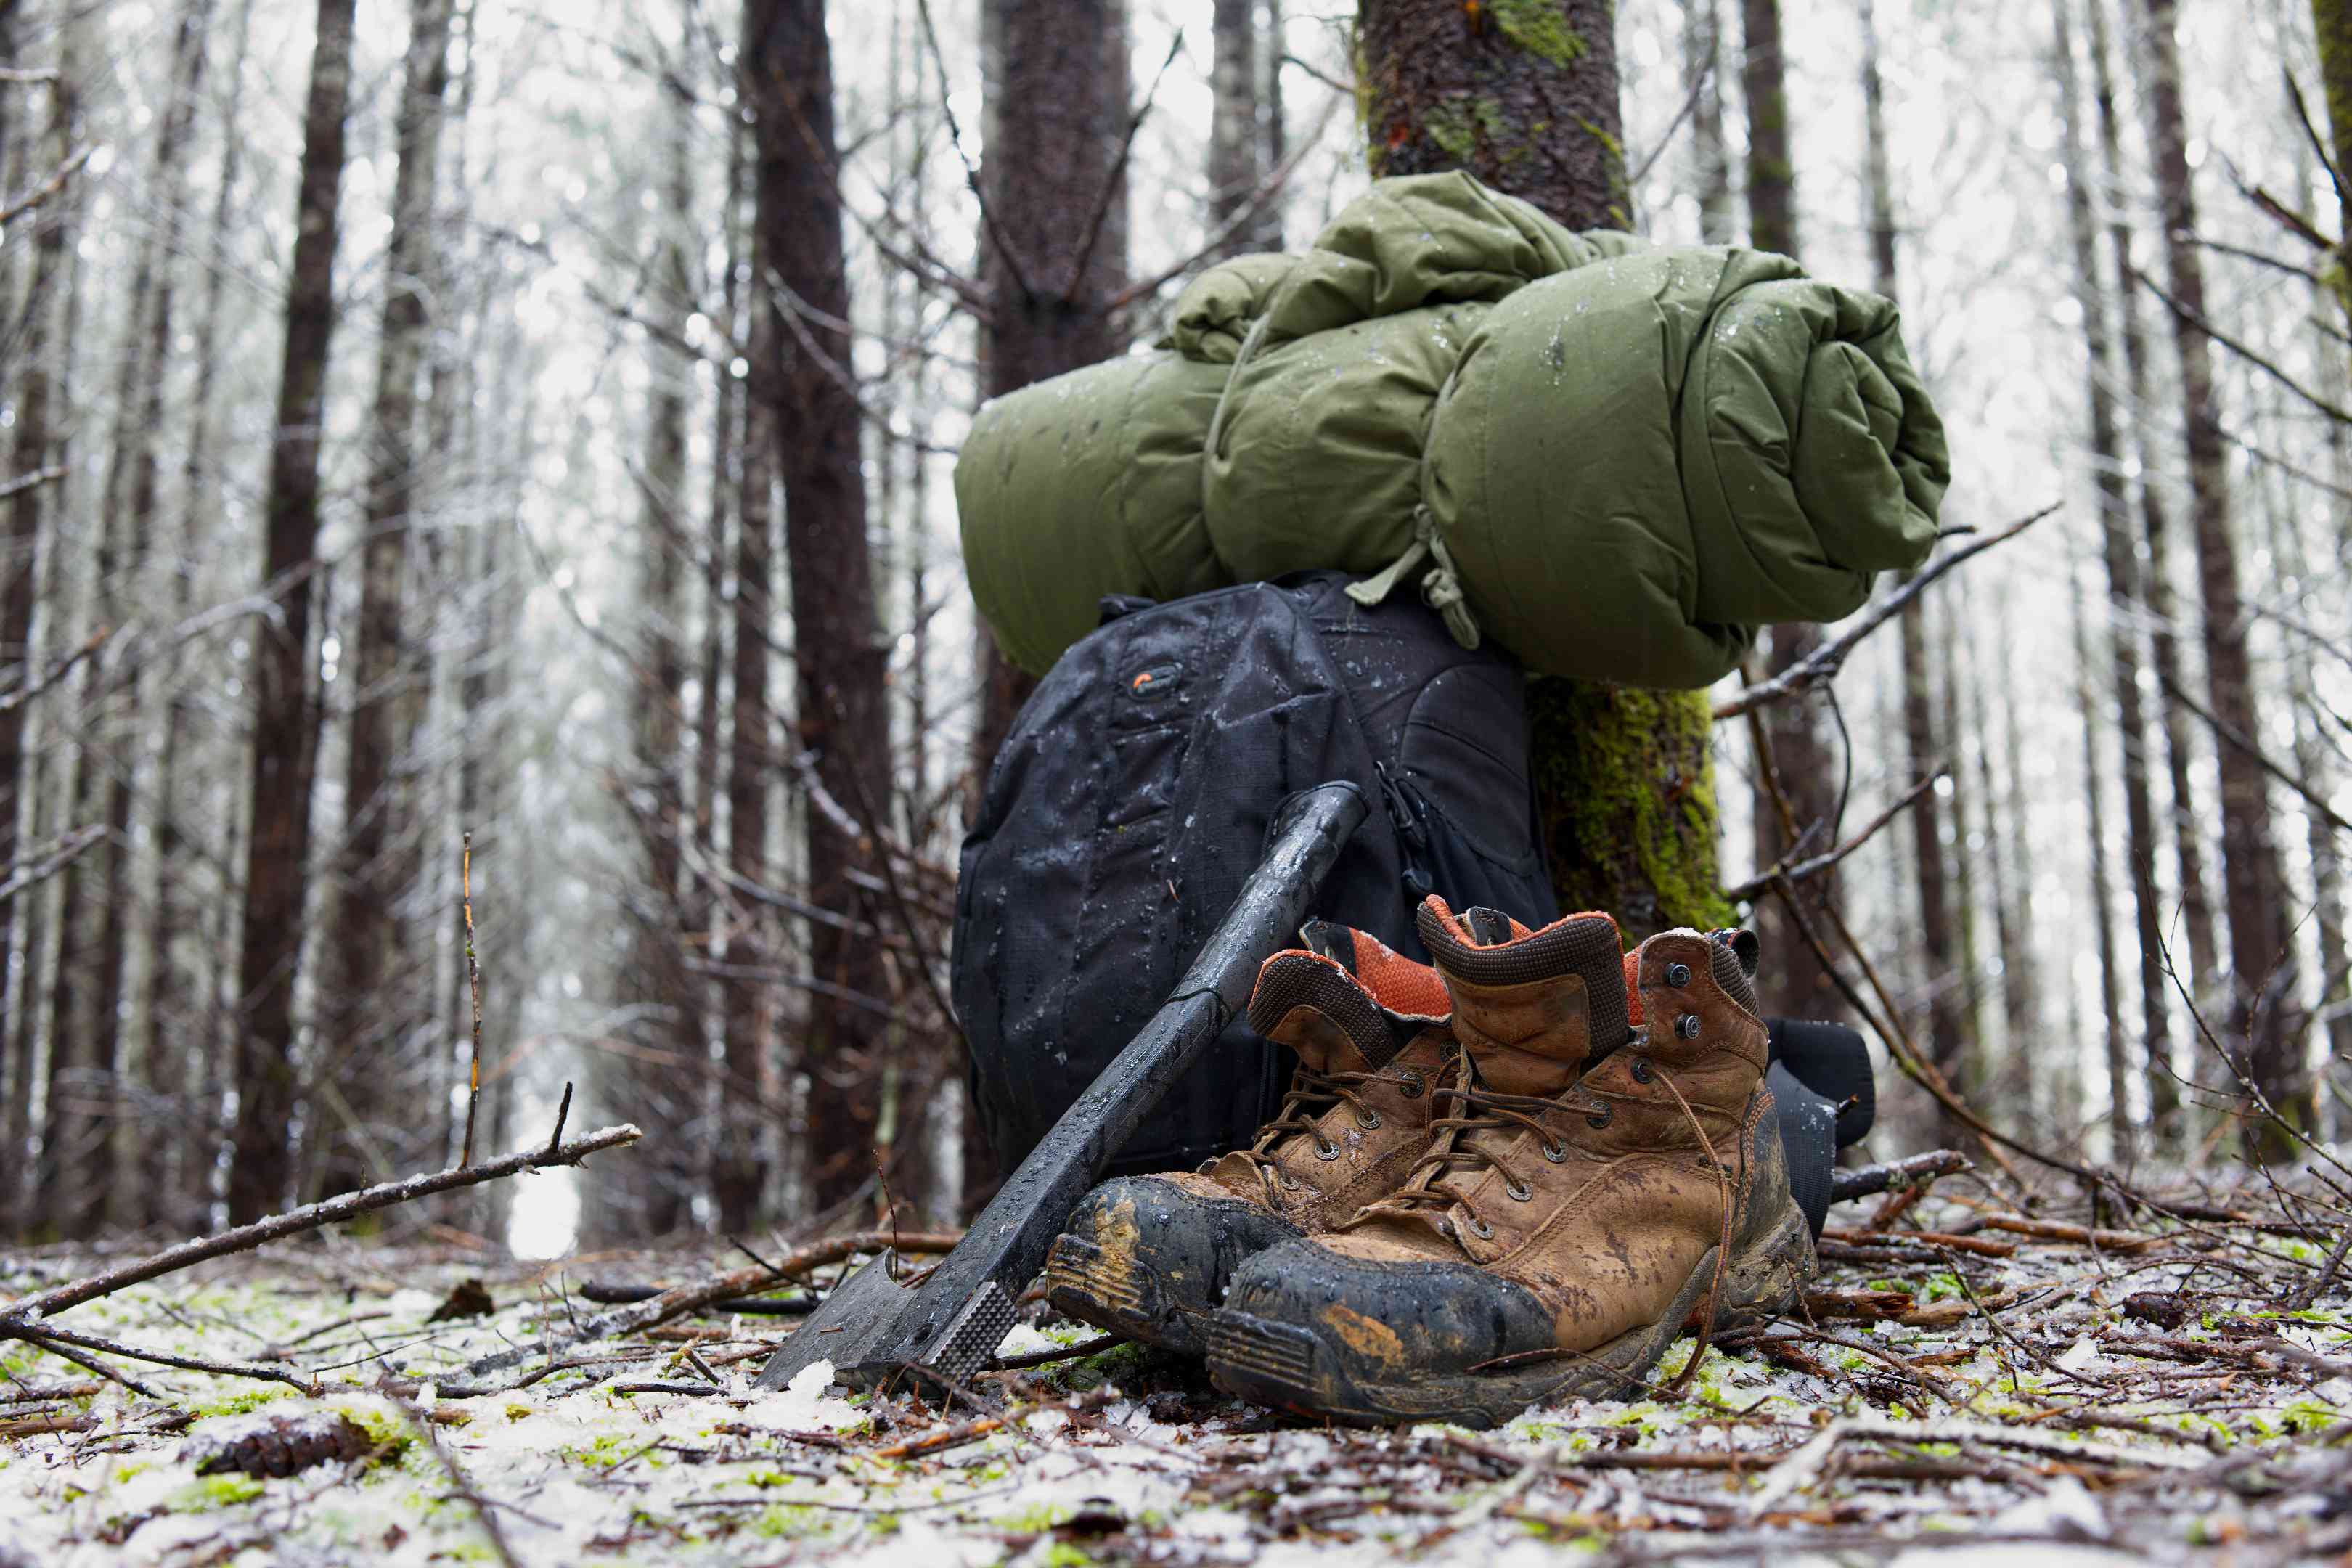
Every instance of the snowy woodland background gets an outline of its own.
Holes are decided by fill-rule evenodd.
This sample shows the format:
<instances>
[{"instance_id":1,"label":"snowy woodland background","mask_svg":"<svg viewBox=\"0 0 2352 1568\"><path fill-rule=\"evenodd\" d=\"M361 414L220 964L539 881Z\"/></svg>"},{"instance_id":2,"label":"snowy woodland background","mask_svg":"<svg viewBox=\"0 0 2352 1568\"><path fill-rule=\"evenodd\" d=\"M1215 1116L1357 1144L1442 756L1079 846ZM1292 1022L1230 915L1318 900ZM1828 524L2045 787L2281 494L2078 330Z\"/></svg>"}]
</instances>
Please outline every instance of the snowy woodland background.
<instances>
[{"instance_id":1,"label":"snowy woodland background","mask_svg":"<svg viewBox=\"0 0 2352 1568\"><path fill-rule=\"evenodd\" d=\"M813 178L759 149L736 73L745 19L724 0L422 0L358 7L327 311L305 314L296 216L317 20L336 0L0 0L0 702L5 997L0 1011L0 1231L37 1239L148 1225L183 1232L457 1157L472 1028L459 882L469 834L488 1150L542 1138L567 1081L579 1124L642 1122L645 1146L473 1218L539 1256L582 1240L963 1209L995 1173L964 1128L960 1045L940 1005L956 847L988 721L990 679L961 577L950 476L987 356L981 188L1045 146L1003 134L983 34L1021 21L1113 29L1107 142L1124 189L1097 211L1093 299L1118 301L1106 352L1155 338L1182 268L1207 251L1300 245L1368 181L1348 4L881 0L829 7L835 142L851 350L820 364L863 408L866 585L793 531L776 461L795 437L762 398L762 364L845 327L809 300L761 314L751 240L759 182ZM1787 174L1796 255L1820 276L1894 285L1956 455L1946 526L1991 530L2055 502L2058 512L1935 585L1915 623L1864 642L1824 702L1775 719L1810 730L1848 834L1947 763L1930 798L1840 866L1834 896L1901 1010L1985 1115L2053 1147L2192 1165L2234 1156L2215 1047L2241 1037L2231 921L2282 933L2263 974L2320 1137L2351 1127L2338 1063L2352 1045L2342 856L2352 837L2352 500L2346 320L2325 279L2342 221L2307 0L2182 5L2179 51L2223 458L2277 875L2266 909L2235 908L2224 884L2220 772L2157 164L2145 0L2046 1L1632 0L1615 21L1635 226L1661 241L1748 240ZM889 754L847 790L804 742L794 606L842 590L870 594ZM324 374L314 544L273 479L289 341ZM1715 750L1726 888L1759 869L1748 730L1719 723ZM1751 92L1775 59L1784 71L1788 162L1749 158ZM1929 1101L1902 1094L1872 1142L1879 1158L1939 1140ZM865 857L813 877L811 819ZM1749 35L1777 10L1782 48L1751 58ZM1799 967L1794 940L1768 923L1768 963Z\"/></svg>"}]
</instances>

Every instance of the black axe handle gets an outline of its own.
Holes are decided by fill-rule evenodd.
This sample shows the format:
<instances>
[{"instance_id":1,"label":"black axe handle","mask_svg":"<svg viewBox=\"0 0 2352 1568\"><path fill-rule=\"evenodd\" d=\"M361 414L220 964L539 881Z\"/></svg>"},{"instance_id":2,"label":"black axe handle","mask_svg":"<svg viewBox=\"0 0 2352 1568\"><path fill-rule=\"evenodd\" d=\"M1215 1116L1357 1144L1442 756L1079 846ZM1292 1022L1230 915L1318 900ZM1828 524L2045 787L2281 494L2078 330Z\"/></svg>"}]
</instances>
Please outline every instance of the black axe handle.
<instances>
[{"instance_id":1,"label":"black axe handle","mask_svg":"<svg viewBox=\"0 0 2352 1568\"><path fill-rule=\"evenodd\" d=\"M1300 793L1287 799L1270 830L1268 852L1166 1002L1008 1179L961 1242L917 1289L896 1284L887 1254L845 1280L767 1363L758 1385L778 1389L812 1363L829 1359L840 1382L873 1387L902 1373L926 1374L936 1384L959 1384L983 1367L1013 1321L1015 1299L1039 1271L1073 1208L1167 1092L1244 1006L1263 961L1295 934L1322 881L1368 811L1364 797L1353 784L1336 781Z\"/></svg>"}]
</instances>

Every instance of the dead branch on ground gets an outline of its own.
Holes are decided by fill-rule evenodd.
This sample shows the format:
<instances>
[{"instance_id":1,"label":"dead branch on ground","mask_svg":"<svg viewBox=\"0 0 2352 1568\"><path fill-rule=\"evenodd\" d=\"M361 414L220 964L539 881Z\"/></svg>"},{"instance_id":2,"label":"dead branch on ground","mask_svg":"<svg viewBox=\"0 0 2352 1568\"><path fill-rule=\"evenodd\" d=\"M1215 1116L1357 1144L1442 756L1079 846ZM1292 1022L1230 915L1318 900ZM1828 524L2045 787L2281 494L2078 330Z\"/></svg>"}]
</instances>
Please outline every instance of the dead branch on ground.
<instances>
[{"instance_id":1,"label":"dead branch on ground","mask_svg":"<svg viewBox=\"0 0 2352 1568\"><path fill-rule=\"evenodd\" d=\"M203 1262L421 1198L534 1170L578 1163L589 1154L637 1141L644 1133L633 1124L608 1127L556 1148L536 1148L478 1166L450 1170L378 1184L205 1237L190 1239L145 1258L38 1292L0 1309L0 1331L28 1325L74 1306Z\"/></svg>"}]
</instances>

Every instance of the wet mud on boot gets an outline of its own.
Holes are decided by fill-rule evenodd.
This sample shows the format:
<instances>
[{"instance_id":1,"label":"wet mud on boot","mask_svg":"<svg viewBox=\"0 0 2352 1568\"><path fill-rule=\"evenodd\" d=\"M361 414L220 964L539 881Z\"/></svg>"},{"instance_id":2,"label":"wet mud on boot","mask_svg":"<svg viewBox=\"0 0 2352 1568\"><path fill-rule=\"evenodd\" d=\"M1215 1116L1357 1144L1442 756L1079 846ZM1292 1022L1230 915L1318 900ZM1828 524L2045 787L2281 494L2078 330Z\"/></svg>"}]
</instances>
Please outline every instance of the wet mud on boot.
<instances>
[{"instance_id":1,"label":"wet mud on boot","mask_svg":"<svg viewBox=\"0 0 2352 1568\"><path fill-rule=\"evenodd\" d=\"M1493 928L1444 912L1451 931L1425 932L1452 994L1465 1061L1428 1157L1397 1194L1330 1235L1276 1247L1244 1264L1210 1329L1209 1363L1218 1386L1255 1402L1347 1422L1381 1424L1442 1419L1478 1427L1500 1424L1535 1403L1631 1394L1685 1325L1725 1325L1783 1309L1813 1267L1810 1231L1789 1192L1770 1094L1762 1085L1767 1040L1746 972L1732 946L1692 931L1669 932L1643 944L1636 964L1621 966L1612 921L1589 914L1497 943ZM1647 1033L1630 1030L1626 970L1634 971Z\"/></svg>"},{"instance_id":2,"label":"wet mud on boot","mask_svg":"<svg viewBox=\"0 0 2352 1568\"><path fill-rule=\"evenodd\" d=\"M1242 1262L1270 1247L1323 1232L1395 1187L1429 1144L1434 1090L1443 1086L1455 1048L1444 1024L1447 994L1433 972L1361 932L1318 921L1301 932L1307 946L1276 954L1262 967L1248 1011L1253 1029L1297 1053L1300 1061L1279 1114L1244 1148L1190 1172L1114 1178L1084 1198L1049 1255L1044 1281L1052 1305L1071 1317L1155 1346L1192 1354L1203 1353L1202 1327Z\"/></svg>"}]
</instances>

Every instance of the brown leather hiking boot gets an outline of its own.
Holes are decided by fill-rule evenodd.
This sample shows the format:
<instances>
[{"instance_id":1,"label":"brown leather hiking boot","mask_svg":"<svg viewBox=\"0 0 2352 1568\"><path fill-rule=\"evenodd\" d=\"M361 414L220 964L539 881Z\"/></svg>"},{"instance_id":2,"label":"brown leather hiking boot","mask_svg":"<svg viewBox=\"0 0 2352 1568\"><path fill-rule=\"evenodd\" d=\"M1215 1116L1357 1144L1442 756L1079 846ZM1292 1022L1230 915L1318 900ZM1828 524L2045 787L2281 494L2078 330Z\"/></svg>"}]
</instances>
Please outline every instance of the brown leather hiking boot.
<instances>
[{"instance_id":1,"label":"brown leather hiking boot","mask_svg":"<svg viewBox=\"0 0 2352 1568\"><path fill-rule=\"evenodd\" d=\"M1278 952L1262 966L1247 1012L1253 1029L1297 1053L1300 1061L1278 1115L1261 1128L1250 1146L1209 1162L1197 1172L1113 1178L1082 1200L1049 1256L1045 1278L1051 1303L1073 1317L1155 1345L1197 1354L1204 1349L1200 1328L1243 1260L1266 1247L1326 1231L1395 1187L1428 1147L1434 1090L1445 1083L1455 1051L1444 1021L1447 994L1433 972L1362 932L1317 921L1301 931L1307 948Z\"/></svg>"},{"instance_id":2,"label":"brown leather hiking boot","mask_svg":"<svg viewBox=\"0 0 2352 1568\"><path fill-rule=\"evenodd\" d=\"M1423 907L1423 932L1452 994L1464 1060L1429 1153L1396 1192L1329 1236L1271 1248L1241 1268L1209 1330L1209 1367L1219 1386L1256 1402L1349 1421L1499 1424L1538 1401L1617 1394L1636 1385L1688 1320L1722 1324L1785 1307L1813 1267L1811 1236L1790 1192L1770 1093L1762 1087L1768 1040L1740 952L1730 940L1675 930L1643 943L1636 966L1621 966L1613 921L1585 913L1523 936L1488 910L1455 917L1434 899ZM1637 967L1644 1035L1629 1026L1625 968Z\"/></svg>"}]
</instances>

